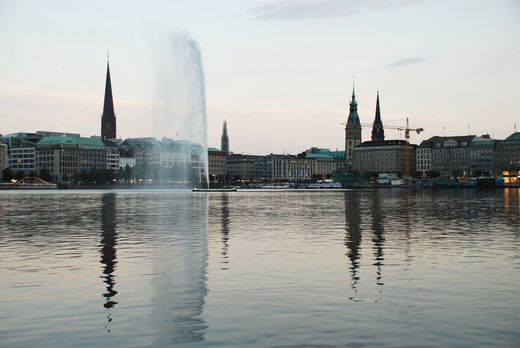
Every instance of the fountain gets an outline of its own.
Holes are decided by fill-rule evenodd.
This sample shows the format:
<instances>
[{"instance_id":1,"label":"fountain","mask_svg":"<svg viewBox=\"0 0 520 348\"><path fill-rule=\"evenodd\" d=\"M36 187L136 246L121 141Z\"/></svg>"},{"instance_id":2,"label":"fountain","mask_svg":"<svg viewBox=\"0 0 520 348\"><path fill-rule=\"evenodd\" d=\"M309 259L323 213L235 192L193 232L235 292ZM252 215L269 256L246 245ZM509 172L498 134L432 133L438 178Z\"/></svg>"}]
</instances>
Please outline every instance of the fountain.
<instances>
[{"instance_id":1,"label":"fountain","mask_svg":"<svg viewBox=\"0 0 520 348\"><path fill-rule=\"evenodd\" d=\"M154 134L156 139L162 139L156 143L159 149L161 168L159 168L159 180L163 182L172 178L177 182L197 184L207 188L208 180L207 129L205 88L205 81L200 49L198 43L187 33L179 33L173 32L161 45L157 55L156 70L156 99L154 114Z\"/></svg>"}]
</instances>

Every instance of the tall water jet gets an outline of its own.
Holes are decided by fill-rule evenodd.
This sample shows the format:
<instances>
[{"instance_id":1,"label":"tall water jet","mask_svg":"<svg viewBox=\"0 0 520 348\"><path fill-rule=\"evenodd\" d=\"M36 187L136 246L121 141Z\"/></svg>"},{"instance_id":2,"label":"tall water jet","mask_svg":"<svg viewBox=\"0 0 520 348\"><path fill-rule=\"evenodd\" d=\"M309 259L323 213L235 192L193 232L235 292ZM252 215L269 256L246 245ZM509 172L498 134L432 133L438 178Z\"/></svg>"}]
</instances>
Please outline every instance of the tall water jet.
<instances>
[{"instance_id":1,"label":"tall water jet","mask_svg":"<svg viewBox=\"0 0 520 348\"><path fill-rule=\"evenodd\" d=\"M200 184L207 186L208 172L206 100L205 93L205 80L200 49L198 43L187 33L173 33L161 43L156 65L156 99L154 114L154 126L155 136L159 140L161 166L160 175L161 179L172 178L177 182Z\"/></svg>"}]
</instances>

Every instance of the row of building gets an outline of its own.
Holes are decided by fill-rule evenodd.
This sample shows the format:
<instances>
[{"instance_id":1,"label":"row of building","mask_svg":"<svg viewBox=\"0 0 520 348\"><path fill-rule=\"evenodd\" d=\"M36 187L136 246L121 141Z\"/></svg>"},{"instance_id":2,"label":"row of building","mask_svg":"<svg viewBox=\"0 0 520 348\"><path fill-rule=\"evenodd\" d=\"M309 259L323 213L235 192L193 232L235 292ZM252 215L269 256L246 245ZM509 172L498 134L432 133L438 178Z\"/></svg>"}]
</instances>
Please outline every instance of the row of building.
<instances>
[{"instance_id":1,"label":"row of building","mask_svg":"<svg viewBox=\"0 0 520 348\"><path fill-rule=\"evenodd\" d=\"M472 135L444 137L434 136L418 145L411 144L406 140L386 140L380 110L379 93L377 94L375 117L372 125L372 136L370 141L362 142L362 124L358 115L356 97L353 89L345 131L345 151L335 151L313 147L296 155L285 154L253 155L234 154L230 151L227 125L224 121L220 149L212 148L205 149L201 145L182 140L145 138L116 139L116 125L109 65L107 64L106 84L103 111L101 119L101 136L83 137L75 133L44 132L8 134L0 137L0 170L7 168L14 172L39 174L45 172L56 182L67 180L76 174L94 168L118 171L122 168L131 167L189 168L197 173L201 181L205 180L205 160L207 155L209 180L220 182L235 180L304 181L330 177L334 171L373 173L395 173L406 176L419 176L432 175L441 177L502 176L508 181L516 181L520 172L520 133L516 132L504 140L493 140L488 135L478 136ZM421 132L423 128L413 129L392 127L390 128L404 130L406 135L411 131Z\"/></svg>"},{"instance_id":2,"label":"row of building","mask_svg":"<svg viewBox=\"0 0 520 348\"><path fill-rule=\"evenodd\" d=\"M76 174L93 168L100 169L108 169L117 171L127 166L132 167L139 165L151 167L158 166L165 168L186 167L191 167L200 173L204 173L204 159L200 155L202 150L199 144L165 138L158 140L153 138L105 139L96 136L90 137L81 137L79 134L37 131L36 133L17 133L0 136L0 170L8 168L14 173L34 174L39 175L44 172L55 182L66 181Z\"/></svg>"},{"instance_id":3,"label":"row of building","mask_svg":"<svg viewBox=\"0 0 520 348\"><path fill-rule=\"evenodd\" d=\"M375 173L394 173L418 176L432 175L441 177L502 176L508 182L516 181L520 174L520 132L515 132L504 140L494 140L488 135L434 136L424 141L419 145L410 144L407 140L385 140L384 128L381 117L379 95L377 95L375 116L372 126L372 137L370 141L361 142L361 124L357 111L357 103L355 99L355 92L353 91L347 123L345 130L345 163L347 169ZM406 134L415 131L419 133L423 128L411 129L407 127L392 127L390 128L404 130Z\"/></svg>"}]
</instances>

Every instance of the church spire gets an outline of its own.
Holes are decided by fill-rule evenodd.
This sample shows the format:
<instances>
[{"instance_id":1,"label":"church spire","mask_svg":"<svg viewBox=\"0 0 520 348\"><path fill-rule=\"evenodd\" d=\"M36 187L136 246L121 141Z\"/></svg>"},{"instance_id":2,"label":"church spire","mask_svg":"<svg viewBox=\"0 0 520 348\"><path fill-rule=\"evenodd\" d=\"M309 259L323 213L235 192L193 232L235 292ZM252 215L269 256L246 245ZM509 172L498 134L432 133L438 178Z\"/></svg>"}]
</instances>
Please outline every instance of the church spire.
<instances>
[{"instance_id":1,"label":"church spire","mask_svg":"<svg viewBox=\"0 0 520 348\"><path fill-rule=\"evenodd\" d=\"M227 123L228 122L224 121L223 128L223 130L221 138L221 151L227 154L228 152L229 154L229 140L227 130Z\"/></svg>"},{"instance_id":2,"label":"church spire","mask_svg":"<svg viewBox=\"0 0 520 348\"><path fill-rule=\"evenodd\" d=\"M359 145L361 142L361 126L359 117L357 111L357 103L355 99L355 90L353 85L352 99L350 103L350 109L345 130L345 161L347 166L350 166L352 161L352 154L354 147Z\"/></svg>"},{"instance_id":3,"label":"church spire","mask_svg":"<svg viewBox=\"0 0 520 348\"><path fill-rule=\"evenodd\" d=\"M373 125L372 134L372 141L384 141L384 132L383 125L381 119L380 113L379 92L377 92L376 106L375 117Z\"/></svg>"},{"instance_id":4,"label":"church spire","mask_svg":"<svg viewBox=\"0 0 520 348\"><path fill-rule=\"evenodd\" d=\"M352 98L350 104L350 110L347 122L360 122L359 117L357 113L357 103L355 99L355 90L353 85L353 87Z\"/></svg>"},{"instance_id":5,"label":"church spire","mask_svg":"<svg viewBox=\"0 0 520 348\"><path fill-rule=\"evenodd\" d=\"M102 118L101 123L101 135L102 139L116 139L116 120L115 116L113 100L111 84L110 72L108 58L107 56L107 68L106 81L104 103Z\"/></svg>"}]
</instances>

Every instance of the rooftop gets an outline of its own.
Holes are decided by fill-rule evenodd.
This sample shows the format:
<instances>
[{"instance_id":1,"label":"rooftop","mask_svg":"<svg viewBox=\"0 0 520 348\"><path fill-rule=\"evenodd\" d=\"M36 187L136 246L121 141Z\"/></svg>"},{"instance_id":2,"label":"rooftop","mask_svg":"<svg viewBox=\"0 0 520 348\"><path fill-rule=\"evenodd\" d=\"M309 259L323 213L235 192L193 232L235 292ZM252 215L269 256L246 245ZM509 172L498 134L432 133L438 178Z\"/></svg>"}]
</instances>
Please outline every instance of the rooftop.
<instances>
[{"instance_id":1,"label":"rooftop","mask_svg":"<svg viewBox=\"0 0 520 348\"><path fill-rule=\"evenodd\" d=\"M72 136L49 136L41 139L38 143L38 145L54 145L63 144L80 145L99 146L103 147L104 145L103 141L97 137L93 138L89 138Z\"/></svg>"}]
</instances>

